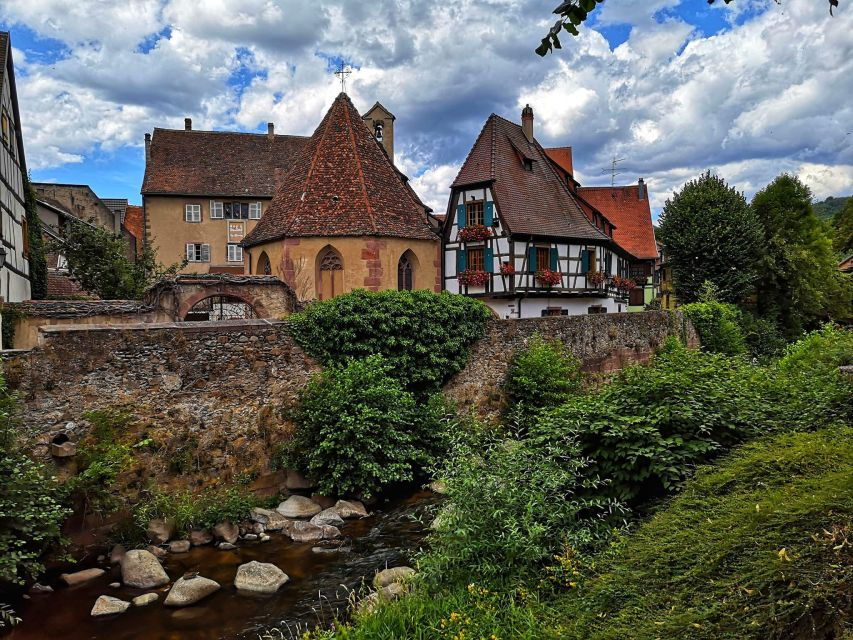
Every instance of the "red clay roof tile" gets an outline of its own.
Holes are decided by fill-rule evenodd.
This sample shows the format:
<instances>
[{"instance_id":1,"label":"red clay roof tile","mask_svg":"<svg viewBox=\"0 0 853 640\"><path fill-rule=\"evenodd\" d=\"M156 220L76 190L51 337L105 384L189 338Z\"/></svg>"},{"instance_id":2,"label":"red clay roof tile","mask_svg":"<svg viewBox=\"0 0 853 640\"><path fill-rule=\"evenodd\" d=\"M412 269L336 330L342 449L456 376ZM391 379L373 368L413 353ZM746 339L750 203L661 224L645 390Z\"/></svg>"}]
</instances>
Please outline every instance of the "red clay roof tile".
<instances>
[{"instance_id":1,"label":"red clay roof tile","mask_svg":"<svg viewBox=\"0 0 853 640\"><path fill-rule=\"evenodd\" d=\"M614 240L637 259L656 259L658 255L648 198L640 199L638 184L629 186L605 187L579 187L578 194L602 213L615 225Z\"/></svg>"},{"instance_id":2,"label":"red clay roof tile","mask_svg":"<svg viewBox=\"0 0 853 640\"><path fill-rule=\"evenodd\" d=\"M494 181L493 190L499 214L512 233L563 237L612 242L610 238L591 224L549 160L546 150L536 141L528 141L519 125L493 114L487 121L452 185L458 187ZM532 170L525 169L521 158L532 160Z\"/></svg>"},{"instance_id":3,"label":"red clay roof tile","mask_svg":"<svg viewBox=\"0 0 853 640\"><path fill-rule=\"evenodd\" d=\"M315 132L301 150L290 168L282 177L275 194L262 219L244 240L244 246L252 246L284 237L305 236L388 236L439 241L429 224L426 211L365 124L346 94L342 93L337 97Z\"/></svg>"}]
</instances>

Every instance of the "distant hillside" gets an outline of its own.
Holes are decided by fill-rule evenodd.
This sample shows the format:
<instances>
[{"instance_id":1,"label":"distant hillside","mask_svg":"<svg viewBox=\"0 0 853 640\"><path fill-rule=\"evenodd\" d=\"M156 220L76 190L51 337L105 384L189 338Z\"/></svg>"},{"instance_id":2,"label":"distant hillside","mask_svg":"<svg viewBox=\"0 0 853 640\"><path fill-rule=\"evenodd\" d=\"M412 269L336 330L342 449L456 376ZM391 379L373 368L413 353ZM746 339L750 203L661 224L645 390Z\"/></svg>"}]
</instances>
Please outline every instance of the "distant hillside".
<instances>
[{"instance_id":1,"label":"distant hillside","mask_svg":"<svg viewBox=\"0 0 853 640\"><path fill-rule=\"evenodd\" d=\"M849 196L845 197L829 197L822 202L817 202L813 204L814 211L821 219L832 219L834 215L844 207L848 199L853 196Z\"/></svg>"}]
</instances>

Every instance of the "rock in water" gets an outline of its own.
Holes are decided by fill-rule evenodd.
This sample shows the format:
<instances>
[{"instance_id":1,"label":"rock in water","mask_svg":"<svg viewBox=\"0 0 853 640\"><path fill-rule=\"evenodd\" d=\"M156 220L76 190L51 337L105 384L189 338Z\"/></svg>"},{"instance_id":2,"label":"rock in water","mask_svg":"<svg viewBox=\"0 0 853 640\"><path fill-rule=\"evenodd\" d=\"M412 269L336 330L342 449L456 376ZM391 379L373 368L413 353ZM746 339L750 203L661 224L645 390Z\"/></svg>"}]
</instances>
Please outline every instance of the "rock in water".
<instances>
[{"instance_id":1,"label":"rock in water","mask_svg":"<svg viewBox=\"0 0 853 640\"><path fill-rule=\"evenodd\" d=\"M92 568L83 570L68 574L61 574L60 578L69 586L74 586L104 575L105 571L99 568Z\"/></svg>"},{"instance_id":2,"label":"rock in water","mask_svg":"<svg viewBox=\"0 0 853 640\"><path fill-rule=\"evenodd\" d=\"M360 501L354 500L339 500L333 508L339 514L341 518L346 519L363 518L369 515L364 505Z\"/></svg>"},{"instance_id":3,"label":"rock in water","mask_svg":"<svg viewBox=\"0 0 853 640\"><path fill-rule=\"evenodd\" d=\"M322 509L317 503L306 497L297 495L293 495L279 505L277 511L286 518L309 518L319 513Z\"/></svg>"},{"instance_id":4,"label":"rock in water","mask_svg":"<svg viewBox=\"0 0 853 640\"><path fill-rule=\"evenodd\" d=\"M404 566L386 569L377 573L373 581L374 588L380 589L395 583L402 583L416 573L415 570L409 567Z\"/></svg>"},{"instance_id":5,"label":"rock in water","mask_svg":"<svg viewBox=\"0 0 853 640\"><path fill-rule=\"evenodd\" d=\"M174 554L181 553L185 553L189 551L192 543L188 540L177 540L169 543L169 552Z\"/></svg>"},{"instance_id":6,"label":"rock in water","mask_svg":"<svg viewBox=\"0 0 853 640\"><path fill-rule=\"evenodd\" d=\"M344 520L334 508L327 508L316 515L309 521L313 524L321 526L323 525L340 526L344 524Z\"/></svg>"},{"instance_id":7,"label":"rock in water","mask_svg":"<svg viewBox=\"0 0 853 640\"><path fill-rule=\"evenodd\" d=\"M156 557L146 550L132 550L127 552L121 564L122 580L127 585L143 589L148 589L164 585L169 582L168 576Z\"/></svg>"},{"instance_id":8,"label":"rock in water","mask_svg":"<svg viewBox=\"0 0 853 640\"><path fill-rule=\"evenodd\" d=\"M166 549L153 545L147 545L146 550L159 559L164 559L168 556L168 552Z\"/></svg>"},{"instance_id":9,"label":"rock in water","mask_svg":"<svg viewBox=\"0 0 853 640\"><path fill-rule=\"evenodd\" d=\"M209 595L220 589L220 585L216 581L199 576L189 579L181 578L176 581L170 590L164 602L165 606L180 607L189 606L198 602Z\"/></svg>"},{"instance_id":10,"label":"rock in water","mask_svg":"<svg viewBox=\"0 0 853 640\"><path fill-rule=\"evenodd\" d=\"M223 542L218 543L217 548L228 551L237 549L237 546L231 543L223 541Z\"/></svg>"},{"instance_id":11,"label":"rock in water","mask_svg":"<svg viewBox=\"0 0 853 640\"><path fill-rule=\"evenodd\" d=\"M175 522L171 519L166 519L158 518L150 521L146 529L146 533L153 544L157 545L166 543L175 534Z\"/></svg>"},{"instance_id":12,"label":"rock in water","mask_svg":"<svg viewBox=\"0 0 853 640\"><path fill-rule=\"evenodd\" d=\"M337 538L341 536L340 530L333 526L325 525L321 526L313 524L309 522L298 521L293 523L291 527L286 532L294 542L313 542L325 539L330 539Z\"/></svg>"},{"instance_id":13,"label":"rock in water","mask_svg":"<svg viewBox=\"0 0 853 640\"><path fill-rule=\"evenodd\" d=\"M188 533L189 540L192 546L200 546L210 544L213 540L213 535L205 529L193 529Z\"/></svg>"},{"instance_id":14,"label":"rock in water","mask_svg":"<svg viewBox=\"0 0 853 640\"><path fill-rule=\"evenodd\" d=\"M216 539L232 544L236 542L239 536L239 527L228 521L217 524L212 531Z\"/></svg>"},{"instance_id":15,"label":"rock in water","mask_svg":"<svg viewBox=\"0 0 853 640\"><path fill-rule=\"evenodd\" d=\"M91 616L96 617L122 613L130 607L130 603L111 596L101 595L96 601L91 611Z\"/></svg>"},{"instance_id":16,"label":"rock in water","mask_svg":"<svg viewBox=\"0 0 853 640\"><path fill-rule=\"evenodd\" d=\"M119 544L115 544L110 553L109 558L111 564L120 564L122 561L126 553L125 547Z\"/></svg>"},{"instance_id":17,"label":"rock in water","mask_svg":"<svg viewBox=\"0 0 853 640\"><path fill-rule=\"evenodd\" d=\"M277 531L288 528L292 522L290 519L286 518L277 511L264 509L258 507L254 509L252 516L256 523L261 523L266 531Z\"/></svg>"},{"instance_id":18,"label":"rock in water","mask_svg":"<svg viewBox=\"0 0 853 640\"><path fill-rule=\"evenodd\" d=\"M234 583L238 590L260 593L274 593L283 585L289 581L289 577L279 568L272 564L252 561L238 567Z\"/></svg>"},{"instance_id":19,"label":"rock in water","mask_svg":"<svg viewBox=\"0 0 853 640\"><path fill-rule=\"evenodd\" d=\"M158 600L159 595L155 593L148 593L136 597L132 599L132 604L138 607L145 606L154 602Z\"/></svg>"}]
</instances>

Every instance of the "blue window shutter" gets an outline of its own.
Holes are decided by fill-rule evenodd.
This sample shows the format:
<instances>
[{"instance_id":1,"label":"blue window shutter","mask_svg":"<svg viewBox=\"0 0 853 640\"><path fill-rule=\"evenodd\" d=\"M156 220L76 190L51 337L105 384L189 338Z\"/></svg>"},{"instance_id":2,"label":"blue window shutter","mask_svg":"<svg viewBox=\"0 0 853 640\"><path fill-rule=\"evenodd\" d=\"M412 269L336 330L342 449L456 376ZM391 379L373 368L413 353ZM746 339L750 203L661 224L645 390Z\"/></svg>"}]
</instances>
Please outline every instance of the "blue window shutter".
<instances>
[{"instance_id":1,"label":"blue window shutter","mask_svg":"<svg viewBox=\"0 0 853 640\"><path fill-rule=\"evenodd\" d=\"M456 209L457 215L457 224L460 229L466 226L466 210L464 204L459 204Z\"/></svg>"},{"instance_id":2,"label":"blue window shutter","mask_svg":"<svg viewBox=\"0 0 853 640\"><path fill-rule=\"evenodd\" d=\"M494 273L494 263L493 249L490 247L486 247L484 253L485 271L489 273Z\"/></svg>"},{"instance_id":3,"label":"blue window shutter","mask_svg":"<svg viewBox=\"0 0 853 640\"><path fill-rule=\"evenodd\" d=\"M588 273L590 269L590 252L584 248L581 253L581 273L584 274Z\"/></svg>"},{"instance_id":4,"label":"blue window shutter","mask_svg":"<svg viewBox=\"0 0 853 640\"><path fill-rule=\"evenodd\" d=\"M538 270L537 265L537 256L536 247L530 246L528 251L528 255L529 269L530 272L534 272Z\"/></svg>"},{"instance_id":5,"label":"blue window shutter","mask_svg":"<svg viewBox=\"0 0 853 640\"><path fill-rule=\"evenodd\" d=\"M493 224L494 218L494 203L491 201L487 201L484 206L484 225L490 228Z\"/></svg>"},{"instance_id":6,"label":"blue window shutter","mask_svg":"<svg viewBox=\"0 0 853 640\"><path fill-rule=\"evenodd\" d=\"M556 247L552 247L550 250L549 260L550 258L550 267L549 267L551 271L559 271L558 254L558 250Z\"/></svg>"},{"instance_id":7,"label":"blue window shutter","mask_svg":"<svg viewBox=\"0 0 853 640\"><path fill-rule=\"evenodd\" d=\"M467 251L464 249L459 249L457 252L457 273L461 273L467 269Z\"/></svg>"}]
</instances>

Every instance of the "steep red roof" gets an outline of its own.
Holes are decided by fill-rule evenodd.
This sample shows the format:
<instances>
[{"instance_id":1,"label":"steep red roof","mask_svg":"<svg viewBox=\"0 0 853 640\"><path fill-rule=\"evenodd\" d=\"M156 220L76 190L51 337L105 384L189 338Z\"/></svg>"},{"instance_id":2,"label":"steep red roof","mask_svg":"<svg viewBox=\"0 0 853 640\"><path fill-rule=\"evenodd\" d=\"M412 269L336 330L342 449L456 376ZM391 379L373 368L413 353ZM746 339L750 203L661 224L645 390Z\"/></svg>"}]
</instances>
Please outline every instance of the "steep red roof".
<instances>
[{"instance_id":1,"label":"steep red roof","mask_svg":"<svg viewBox=\"0 0 853 640\"><path fill-rule=\"evenodd\" d=\"M143 236L143 206L127 205L125 212L124 221L122 226L137 239L137 248L141 250L141 244Z\"/></svg>"},{"instance_id":2,"label":"steep red roof","mask_svg":"<svg viewBox=\"0 0 853 640\"><path fill-rule=\"evenodd\" d=\"M544 148L545 152L549 159L550 159L570 175L573 175L573 164L572 147L564 147Z\"/></svg>"},{"instance_id":3,"label":"steep red roof","mask_svg":"<svg viewBox=\"0 0 853 640\"><path fill-rule=\"evenodd\" d=\"M287 170L309 138L300 136L278 135L212 131L176 130L155 128L152 138L141 192L146 195L173 194L218 197L271 197L275 190L275 171Z\"/></svg>"},{"instance_id":4,"label":"steep red roof","mask_svg":"<svg viewBox=\"0 0 853 640\"><path fill-rule=\"evenodd\" d=\"M519 125L493 114L488 119L452 185L458 187L493 181L493 191L500 215L512 233L565 237L590 240L611 241L609 237L591 224L550 161L545 149L536 141L528 141ZM531 171L524 168L525 162L532 163Z\"/></svg>"},{"instance_id":5,"label":"steep red roof","mask_svg":"<svg viewBox=\"0 0 853 640\"><path fill-rule=\"evenodd\" d=\"M615 225L614 239L619 245L638 259L656 259L658 255L648 196L640 200L638 184L631 186L603 187L579 187L578 194L607 217Z\"/></svg>"},{"instance_id":6,"label":"steep red roof","mask_svg":"<svg viewBox=\"0 0 853 640\"><path fill-rule=\"evenodd\" d=\"M437 235L431 230L425 210L363 121L346 94L340 93L313 134L303 147L290 168L282 177L275 194L263 217L242 243L251 246L288 236L385 236L437 240Z\"/></svg>"}]
</instances>

